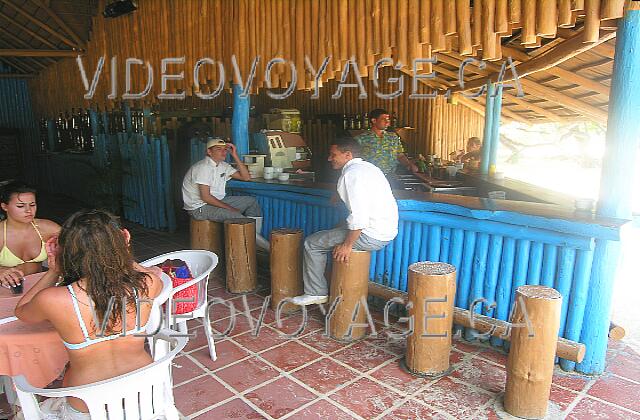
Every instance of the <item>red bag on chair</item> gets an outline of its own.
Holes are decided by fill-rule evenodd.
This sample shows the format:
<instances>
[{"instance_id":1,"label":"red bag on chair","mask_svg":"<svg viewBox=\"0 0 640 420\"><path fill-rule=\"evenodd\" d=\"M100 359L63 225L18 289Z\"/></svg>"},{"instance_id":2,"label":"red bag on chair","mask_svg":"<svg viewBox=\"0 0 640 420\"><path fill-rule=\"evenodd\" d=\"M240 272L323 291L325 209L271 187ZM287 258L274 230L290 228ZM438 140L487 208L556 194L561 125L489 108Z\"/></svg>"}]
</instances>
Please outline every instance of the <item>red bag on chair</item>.
<instances>
[{"instance_id":1,"label":"red bag on chair","mask_svg":"<svg viewBox=\"0 0 640 420\"><path fill-rule=\"evenodd\" d=\"M171 278L173 287L175 288L188 282L193 279L192 275L186 263L181 260L166 260L161 266L162 270ZM197 284L195 284L173 295L172 300L181 299L188 300L185 302L176 302L172 311L173 314L182 314L189 313L196 309L198 302L198 288Z\"/></svg>"}]
</instances>

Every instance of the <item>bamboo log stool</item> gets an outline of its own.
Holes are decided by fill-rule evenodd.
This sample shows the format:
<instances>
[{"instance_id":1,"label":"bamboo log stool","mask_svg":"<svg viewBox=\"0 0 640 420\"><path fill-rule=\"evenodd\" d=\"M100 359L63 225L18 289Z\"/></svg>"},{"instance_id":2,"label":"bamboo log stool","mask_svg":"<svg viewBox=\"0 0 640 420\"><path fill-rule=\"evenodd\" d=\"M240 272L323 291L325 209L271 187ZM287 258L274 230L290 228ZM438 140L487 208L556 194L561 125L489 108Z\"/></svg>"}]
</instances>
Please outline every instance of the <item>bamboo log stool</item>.
<instances>
[{"instance_id":1,"label":"bamboo log stool","mask_svg":"<svg viewBox=\"0 0 640 420\"><path fill-rule=\"evenodd\" d=\"M562 297L559 292L554 289L544 286L525 285L517 288L514 314L511 320L511 324L526 324L525 309L531 326L532 337L528 328L524 327L513 327L511 334L511 345L507 363L507 373L504 406L506 412L517 417L532 418L542 418L546 415L551 386L554 367L560 320Z\"/></svg>"},{"instance_id":2,"label":"bamboo log stool","mask_svg":"<svg viewBox=\"0 0 640 420\"><path fill-rule=\"evenodd\" d=\"M405 364L408 371L419 376L435 377L446 374L450 366L450 359L455 295L456 291L456 270L453 265L437 262L419 262L411 265L408 272L408 299L412 304L408 312L414 321L414 331L407 340L407 349Z\"/></svg>"},{"instance_id":3,"label":"bamboo log stool","mask_svg":"<svg viewBox=\"0 0 640 420\"><path fill-rule=\"evenodd\" d=\"M224 241L224 226L222 223L208 220L196 220L191 217L190 226L190 243L191 249L198 250L198 249L211 251L218 256L218 263L213 272L215 276L220 277L224 275L224 250L225 246Z\"/></svg>"},{"instance_id":4,"label":"bamboo log stool","mask_svg":"<svg viewBox=\"0 0 640 420\"><path fill-rule=\"evenodd\" d=\"M360 251L352 250L348 262L339 262L334 260L332 269L329 302L331 306L339 295L341 299L329 320L329 334L331 338L343 342L353 341L363 338L366 334L366 327L352 327L350 332L349 326L353 323L363 324L367 321L366 308L362 306L362 301L366 302L368 294L368 283L370 260L370 253L366 251ZM358 302L361 302L356 319L352 321L353 313Z\"/></svg>"},{"instance_id":5,"label":"bamboo log stool","mask_svg":"<svg viewBox=\"0 0 640 420\"><path fill-rule=\"evenodd\" d=\"M270 264L271 272L271 293L272 297L271 304L272 309L276 310L279 304L283 299L301 295L303 291L302 270L302 244L303 234L302 230L294 229L277 229L271 231L271 242ZM281 309L282 314L288 314L300 310L299 306L289 303L285 303Z\"/></svg>"},{"instance_id":6,"label":"bamboo log stool","mask_svg":"<svg viewBox=\"0 0 640 420\"><path fill-rule=\"evenodd\" d=\"M231 293L245 293L253 291L257 288L257 271L255 229L255 220L248 218L240 218L238 219L229 219L224 222L225 234L226 274L226 280L227 290Z\"/></svg>"}]
</instances>

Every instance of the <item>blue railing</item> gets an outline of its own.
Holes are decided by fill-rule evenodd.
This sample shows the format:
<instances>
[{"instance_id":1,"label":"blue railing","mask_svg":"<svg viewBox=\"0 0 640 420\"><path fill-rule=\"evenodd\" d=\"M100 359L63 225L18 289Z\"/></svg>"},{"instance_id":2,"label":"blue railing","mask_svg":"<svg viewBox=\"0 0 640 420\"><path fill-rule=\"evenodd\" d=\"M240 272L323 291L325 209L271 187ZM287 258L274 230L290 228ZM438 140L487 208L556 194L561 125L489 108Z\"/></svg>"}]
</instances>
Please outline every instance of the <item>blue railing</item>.
<instances>
[{"instance_id":1,"label":"blue railing","mask_svg":"<svg viewBox=\"0 0 640 420\"><path fill-rule=\"evenodd\" d=\"M585 309L589 304L589 284L595 239L619 240L618 227L537 216L505 211L477 210L451 204L410 200L398 200L400 220L398 237L385 248L372 254L370 269L370 280L402 291L407 291L408 266L412 263L425 260L447 262L457 267L456 306L468 308L475 299L483 297L489 302L483 307L476 307L476 311L507 321L513 302L516 288L524 284L545 285L557 289L563 296L560 331L560 336L580 342L582 330L590 327L582 324ZM231 181L228 186L231 194L254 195L261 206L264 218L262 234L266 236L275 228L301 228L305 235L334 226L345 219L346 209L342 206L334 206L329 201L332 191L284 184ZM573 370L576 364L561 359L562 368ZM504 345L500 339L492 338L491 343L495 346ZM491 208L491 200L484 203ZM495 301L495 309L489 306Z\"/></svg>"}]
</instances>

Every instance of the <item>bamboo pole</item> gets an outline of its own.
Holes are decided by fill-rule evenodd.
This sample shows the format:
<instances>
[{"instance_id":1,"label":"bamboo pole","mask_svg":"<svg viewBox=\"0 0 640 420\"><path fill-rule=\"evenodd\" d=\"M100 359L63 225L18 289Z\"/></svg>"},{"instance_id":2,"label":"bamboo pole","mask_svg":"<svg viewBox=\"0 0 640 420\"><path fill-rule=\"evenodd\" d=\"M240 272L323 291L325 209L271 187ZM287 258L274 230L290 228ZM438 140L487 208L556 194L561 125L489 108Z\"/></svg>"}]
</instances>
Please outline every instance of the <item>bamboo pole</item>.
<instances>
[{"instance_id":1,"label":"bamboo pole","mask_svg":"<svg viewBox=\"0 0 640 420\"><path fill-rule=\"evenodd\" d=\"M442 51L445 49L444 24L443 20L444 10L443 0L431 0L431 27L430 31L432 50L434 52Z\"/></svg>"},{"instance_id":2,"label":"bamboo pole","mask_svg":"<svg viewBox=\"0 0 640 420\"><path fill-rule=\"evenodd\" d=\"M410 317L414 320L414 332L407 339L406 367L410 372L422 376L439 376L444 374L448 371L450 364L449 360L451 348L451 334L453 322L453 310L456 286L455 282L456 272L455 267L445 263L419 262L409 266L409 281L408 298L412 304L408 312Z\"/></svg>"},{"instance_id":3,"label":"bamboo pole","mask_svg":"<svg viewBox=\"0 0 640 420\"><path fill-rule=\"evenodd\" d=\"M536 0L522 0L522 16L521 14L522 27L521 44L531 44L536 42Z\"/></svg>"},{"instance_id":4,"label":"bamboo pole","mask_svg":"<svg viewBox=\"0 0 640 420\"><path fill-rule=\"evenodd\" d=\"M600 37L600 0L585 0L585 8L584 27L583 31L584 35L584 43L597 42Z\"/></svg>"},{"instance_id":5,"label":"bamboo pole","mask_svg":"<svg viewBox=\"0 0 640 420\"><path fill-rule=\"evenodd\" d=\"M513 328L511 336L511 346L508 357L507 366L507 375L504 400L504 407L506 412L517 417L532 418L542 418L546 415L552 380L562 304L562 297L558 291L544 286L521 286L516 291L516 304L511 323L530 324L531 328Z\"/></svg>"},{"instance_id":6,"label":"bamboo pole","mask_svg":"<svg viewBox=\"0 0 640 420\"><path fill-rule=\"evenodd\" d=\"M555 38L558 24L557 7L557 0L538 0L536 14L536 29L537 35L544 37L551 38Z\"/></svg>"},{"instance_id":7,"label":"bamboo pole","mask_svg":"<svg viewBox=\"0 0 640 420\"><path fill-rule=\"evenodd\" d=\"M507 34L509 31L509 8L507 0L496 0L495 25L495 32L499 34Z\"/></svg>"},{"instance_id":8,"label":"bamboo pole","mask_svg":"<svg viewBox=\"0 0 640 420\"><path fill-rule=\"evenodd\" d=\"M445 35L452 35L457 33L456 20L456 5L455 1L449 0L444 1L444 25Z\"/></svg>"},{"instance_id":9,"label":"bamboo pole","mask_svg":"<svg viewBox=\"0 0 640 420\"><path fill-rule=\"evenodd\" d=\"M473 50L472 46L470 16L470 0L456 0L456 13L458 36L458 50L460 54L464 56L471 55Z\"/></svg>"}]
</instances>

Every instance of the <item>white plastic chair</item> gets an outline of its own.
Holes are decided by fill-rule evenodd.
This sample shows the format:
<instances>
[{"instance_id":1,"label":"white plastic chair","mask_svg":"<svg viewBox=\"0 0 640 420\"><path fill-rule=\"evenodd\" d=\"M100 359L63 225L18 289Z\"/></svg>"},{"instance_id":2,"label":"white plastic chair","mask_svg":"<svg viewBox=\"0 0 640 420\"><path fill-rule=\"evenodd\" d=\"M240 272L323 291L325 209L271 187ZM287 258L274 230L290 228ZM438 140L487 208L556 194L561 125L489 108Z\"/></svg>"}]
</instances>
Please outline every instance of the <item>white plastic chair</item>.
<instances>
[{"instance_id":1,"label":"white plastic chair","mask_svg":"<svg viewBox=\"0 0 640 420\"><path fill-rule=\"evenodd\" d=\"M204 250L185 250L166 253L139 263L147 267L158 265L169 259L179 259L184 261L189 268L194 279L173 289L171 295L167 301L167 306L172 309L172 299L175 294L193 285L198 284L198 302L195 310L189 313L183 314L178 317L173 315L171 309L166 312L171 317L168 321L170 328L177 328L177 331L187 334L187 321L198 318L202 319L203 326L209 349L210 357L214 362L217 358L213 337L213 333L209 323L205 321L208 301L207 291L209 275L218 263L218 257L212 252Z\"/></svg>"},{"instance_id":2,"label":"white plastic chair","mask_svg":"<svg viewBox=\"0 0 640 420\"><path fill-rule=\"evenodd\" d=\"M45 419L34 395L50 397L74 397L83 400L89 408L89 413L92 419L128 420L149 420L163 417L169 420L178 420L180 416L174 402L170 369L171 363L177 354L185 347L188 340L184 337L172 337L171 333L176 333L165 329L158 334L158 338L168 341L174 346L170 352L160 359L144 367L120 376L90 384L74 387L51 389L37 388L30 385L24 376L17 376L13 378L25 420Z\"/></svg>"}]
</instances>

